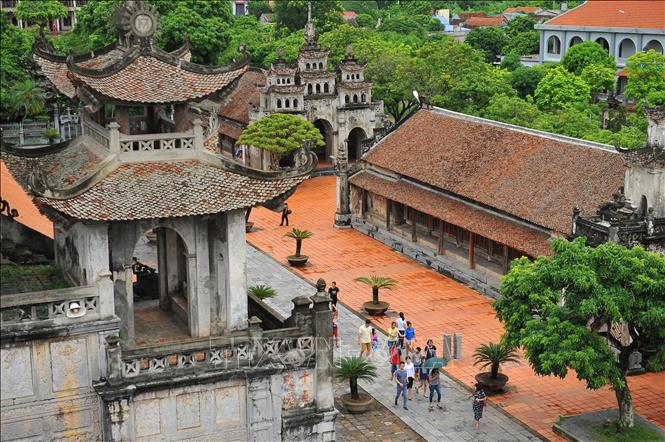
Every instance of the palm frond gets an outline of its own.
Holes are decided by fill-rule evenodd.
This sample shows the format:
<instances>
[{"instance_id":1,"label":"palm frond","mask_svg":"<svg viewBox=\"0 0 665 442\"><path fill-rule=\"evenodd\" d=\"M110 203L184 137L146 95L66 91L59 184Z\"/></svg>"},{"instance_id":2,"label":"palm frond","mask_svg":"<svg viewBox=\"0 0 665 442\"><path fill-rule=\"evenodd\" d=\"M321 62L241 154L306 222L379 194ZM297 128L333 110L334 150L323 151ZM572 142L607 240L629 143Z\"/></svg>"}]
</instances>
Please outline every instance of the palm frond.
<instances>
[{"instance_id":1,"label":"palm frond","mask_svg":"<svg viewBox=\"0 0 665 442\"><path fill-rule=\"evenodd\" d=\"M276 296L276 291L271 287L262 284L258 284L249 288L249 292L260 299L264 299Z\"/></svg>"},{"instance_id":2,"label":"palm frond","mask_svg":"<svg viewBox=\"0 0 665 442\"><path fill-rule=\"evenodd\" d=\"M302 230L295 228L293 228L293 229L285 234L286 237L289 237L296 240L302 240L310 237L314 234L313 233L307 230Z\"/></svg>"},{"instance_id":3,"label":"palm frond","mask_svg":"<svg viewBox=\"0 0 665 442\"><path fill-rule=\"evenodd\" d=\"M377 370L375 366L365 358L359 357L343 357L337 359L335 362L335 374L338 378L347 379L354 378L364 380L373 383L377 374Z\"/></svg>"},{"instance_id":4,"label":"palm frond","mask_svg":"<svg viewBox=\"0 0 665 442\"><path fill-rule=\"evenodd\" d=\"M389 277L378 276L376 275L372 275L368 277L359 277L354 279L354 281L363 283L373 288L380 288L391 290L397 283L397 281Z\"/></svg>"},{"instance_id":5,"label":"palm frond","mask_svg":"<svg viewBox=\"0 0 665 442\"><path fill-rule=\"evenodd\" d=\"M502 343L499 344L495 343L490 343L488 344L484 344L475 349L474 356L474 365L478 365L482 368L495 364L500 364L508 362L519 362L519 357L516 351L512 348Z\"/></svg>"}]
</instances>

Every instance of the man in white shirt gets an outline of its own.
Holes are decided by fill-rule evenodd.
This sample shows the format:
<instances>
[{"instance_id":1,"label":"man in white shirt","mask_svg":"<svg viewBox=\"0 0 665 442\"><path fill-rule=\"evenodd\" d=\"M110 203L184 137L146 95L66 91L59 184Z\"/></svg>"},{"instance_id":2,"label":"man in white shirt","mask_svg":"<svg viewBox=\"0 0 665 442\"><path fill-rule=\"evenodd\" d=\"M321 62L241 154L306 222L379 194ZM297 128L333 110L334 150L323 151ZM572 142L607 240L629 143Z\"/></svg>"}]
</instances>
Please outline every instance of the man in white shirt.
<instances>
[{"instance_id":1,"label":"man in white shirt","mask_svg":"<svg viewBox=\"0 0 665 442\"><path fill-rule=\"evenodd\" d=\"M396 326L398 331L398 344L401 349L405 348L404 347L404 340L406 324L406 320L403 312L399 312L399 316L395 322L396 322Z\"/></svg>"},{"instance_id":2,"label":"man in white shirt","mask_svg":"<svg viewBox=\"0 0 665 442\"><path fill-rule=\"evenodd\" d=\"M371 333L372 329L370 320L366 320L364 324L359 327L358 337L358 341L360 346L360 357L362 357L366 351L368 357L371 355L372 341Z\"/></svg>"}]
</instances>

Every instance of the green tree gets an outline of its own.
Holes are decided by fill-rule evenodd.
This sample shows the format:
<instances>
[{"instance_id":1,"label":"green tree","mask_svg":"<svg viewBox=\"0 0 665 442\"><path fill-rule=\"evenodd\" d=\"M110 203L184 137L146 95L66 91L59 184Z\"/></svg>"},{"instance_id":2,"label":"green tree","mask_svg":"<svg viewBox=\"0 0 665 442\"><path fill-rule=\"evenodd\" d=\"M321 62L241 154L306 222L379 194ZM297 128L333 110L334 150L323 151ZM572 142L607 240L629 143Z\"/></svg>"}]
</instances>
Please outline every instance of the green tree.
<instances>
[{"instance_id":1,"label":"green tree","mask_svg":"<svg viewBox=\"0 0 665 442\"><path fill-rule=\"evenodd\" d=\"M586 41L573 46L567 51L562 60L563 66L571 72L580 76L584 68L592 64L603 66L614 69L616 68L616 63L613 57L601 46L597 43L593 41Z\"/></svg>"},{"instance_id":2,"label":"green tree","mask_svg":"<svg viewBox=\"0 0 665 442\"><path fill-rule=\"evenodd\" d=\"M535 91L536 102L541 109L547 109L551 110L572 108L575 103L589 100L590 91L589 87L583 80L574 74L568 71L563 66L559 66L550 70L539 83Z\"/></svg>"},{"instance_id":3,"label":"green tree","mask_svg":"<svg viewBox=\"0 0 665 442\"><path fill-rule=\"evenodd\" d=\"M539 83L545 75L545 70L538 67L528 67L520 66L511 73L508 78L509 83L517 92L520 97L525 98L529 95L533 96Z\"/></svg>"},{"instance_id":4,"label":"green tree","mask_svg":"<svg viewBox=\"0 0 665 442\"><path fill-rule=\"evenodd\" d=\"M581 77L589 86L592 94L599 93L606 90L613 92L615 81L615 70L612 68L597 64L592 64L587 66L582 70Z\"/></svg>"},{"instance_id":5,"label":"green tree","mask_svg":"<svg viewBox=\"0 0 665 442\"><path fill-rule=\"evenodd\" d=\"M631 396L626 378L630 354L639 348L650 348L656 350L649 360L650 366L657 370L661 369L665 360L665 259L640 247L628 249L614 243L606 243L594 248L586 246L584 237L570 242L560 239L552 241L553 256L549 258L541 257L533 261L523 258L513 261L510 271L503 280L500 289L502 297L493 304L506 330L504 337L506 344L524 347L526 358L537 375L551 375L564 378L570 369L593 390L609 384L614 391L619 407L619 429L633 427L634 415ZM621 337L608 332L613 327L621 330Z\"/></svg>"},{"instance_id":6,"label":"green tree","mask_svg":"<svg viewBox=\"0 0 665 442\"><path fill-rule=\"evenodd\" d=\"M534 31L534 27L537 21L531 17L527 16L518 16L508 22L505 31L506 35L510 38L513 38L518 35L523 33L530 32Z\"/></svg>"},{"instance_id":7,"label":"green tree","mask_svg":"<svg viewBox=\"0 0 665 442\"><path fill-rule=\"evenodd\" d=\"M520 67L522 67L519 54L513 53L509 53L508 55L504 56L501 62L500 67L510 71L514 71Z\"/></svg>"},{"instance_id":8,"label":"green tree","mask_svg":"<svg viewBox=\"0 0 665 442\"><path fill-rule=\"evenodd\" d=\"M665 92L665 55L650 49L647 53L638 52L627 59L626 72L628 78L628 82L625 93L629 97L641 101L646 99L650 101L650 104L665 104L664 96Z\"/></svg>"},{"instance_id":9,"label":"green tree","mask_svg":"<svg viewBox=\"0 0 665 442\"><path fill-rule=\"evenodd\" d=\"M515 36L510 38L507 44L503 48L502 52L505 54L515 53L521 55L526 55L537 54L539 51L540 39L538 31L531 31L518 34Z\"/></svg>"},{"instance_id":10,"label":"green tree","mask_svg":"<svg viewBox=\"0 0 665 442\"><path fill-rule=\"evenodd\" d=\"M566 108L542 113L538 119L533 123L533 127L542 130L567 136L578 138L583 138L589 134L598 130L600 118L592 109L586 108L580 103L576 104L582 109L572 108Z\"/></svg>"},{"instance_id":11,"label":"green tree","mask_svg":"<svg viewBox=\"0 0 665 442\"><path fill-rule=\"evenodd\" d=\"M534 105L532 99L524 100L514 96L509 96L505 94L499 94L492 97L489 102L488 106L483 109L482 116L486 118L526 127L534 127L535 123L542 116L542 112Z\"/></svg>"},{"instance_id":12,"label":"green tree","mask_svg":"<svg viewBox=\"0 0 665 442\"><path fill-rule=\"evenodd\" d=\"M247 7L250 14L254 16L258 20L262 14L267 13L271 13L272 9L268 0L253 0L249 2Z\"/></svg>"},{"instance_id":13,"label":"green tree","mask_svg":"<svg viewBox=\"0 0 665 442\"><path fill-rule=\"evenodd\" d=\"M288 32L292 32L303 29L307 23L308 5L308 1L304 0L280 0L275 3L274 10L276 23L281 27L286 28ZM325 32L344 22L341 16L342 8L341 3L337 0L319 0L312 3L312 20L316 27L318 32Z\"/></svg>"},{"instance_id":14,"label":"green tree","mask_svg":"<svg viewBox=\"0 0 665 442\"><path fill-rule=\"evenodd\" d=\"M26 21L31 24L37 24L42 28L52 20L54 19L66 17L68 13L67 9L62 3L57 0L23 0L16 5L15 13L17 18Z\"/></svg>"},{"instance_id":15,"label":"green tree","mask_svg":"<svg viewBox=\"0 0 665 442\"><path fill-rule=\"evenodd\" d=\"M35 83L30 79L26 79L13 84L12 88L9 92L9 108L16 114L23 113L23 121L30 116L38 115L43 113L45 109L45 102L44 91Z\"/></svg>"},{"instance_id":16,"label":"green tree","mask_svg":"<svg viewBox=\"0 0 665 442\"><path fill-rule=\"evenodd\" d=\"M240 135L237 144L258 147L271 153L273 166L278 166L280 157L309 144L311 149L315 147L324 147L325 143L319 130L310 122L294 115L279 113L274 113L265 116L250 124Z\"/></svg>"},{"instance_id":17,"label":"green tree","mask_svg":"<svg viewBox=\"0 0 665 442\"><path fill-rule=\"evenodd\" d=\"M72 32L63 34L53 40L53 45L61 54L65 55L69 53L70 49L77 53L81 53L105 46L110 44L117 40L116 34L116 30L111 19L116 9L123 4L118 0L89 0L77 13L77 22Z\"/></svg>"},{"instance_id":18,"label":"green tree","mask_svg":"<svg viewBox=\"0 0 665 442\"><path fill-rule=\"evenodd\" d=\"M481 51L485 54L485 60L491 63L495 61L498 55L502 53L503 47L508 43L508 39L503 30L498 27L481 27L472 29L468 34L465 40L465 43L472 47Z\"/></svg>"},{"instance_id":19,"label":"green tree","mask_svg":"<svg viewBox=\"0 0 665 442\"><path fill-rule=\"evenodd\" d=\"M29 70L31 51L34 40L34 33L12 25L9 22L6 14L0 14L0 118L4 121L9 120L14 111L11 107L10 102L10 91L13 87L15 83L29 79Z\"/></svg>"},{"instance_id":20,"label":"green tree","mask_svg":"<svg viewBox=\"0 0 665 442\"><path fill-rule=\"evenodd\" d=\"M265 63L267 58L276 56L277 43L275 39L272 25L260 23L255 17L251 15L239 16L234 18L229 29L230 41L226 48L217 58L216 63L220 65L226 65L236 60L241 56L237 49L243 44L247 50L251 55L251 62L253 66L269 67L269 63ZM293 50L294 57L298 50Z\"/></svg>"}]
</instances>

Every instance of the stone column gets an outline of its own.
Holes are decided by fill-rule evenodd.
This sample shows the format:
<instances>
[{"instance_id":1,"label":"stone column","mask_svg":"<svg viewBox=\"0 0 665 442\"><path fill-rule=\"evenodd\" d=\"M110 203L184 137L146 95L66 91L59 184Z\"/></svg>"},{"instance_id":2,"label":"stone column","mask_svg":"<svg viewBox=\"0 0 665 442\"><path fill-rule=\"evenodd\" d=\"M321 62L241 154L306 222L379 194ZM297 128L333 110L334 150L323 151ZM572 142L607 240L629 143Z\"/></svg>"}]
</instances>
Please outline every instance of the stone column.
<instances>
[{"instance_id":1,"label":"stone column","mask_svg":"<svg viewBox=\"0 0 665 442\"><path fill-rule=\"evenodd\" d=\"M170 306L170 299L168 295L167 246L166 231L163 227L162 228L157 229L157 243L158 265L159 291L159 304L161 309L168 310Z\"/></svg>"},{"instance_id":2,"label":"stone column","mask_svg":"<svg viewBox=\"0 0 665 442\"><path fill-rule=\"evenodd\" d=\"M130 133L129 113L128 106L120 105L115 105L115 121L119 127L119 131L124 134L129 135Z\"/></svg>"},{"instance_id":3,"label":"stone column","mask_svg":"<svg viewBox=\"0 0 665 442\"><path fill-rule=\"evenodd\" d=\"M226 258L226 267L225 272L227 280L226 289L226 306L227 326L228 330L243 329L247 328L248 308L246 274L246 253L245 230L245 210L235 210L226 213L226 238L224 255Z\"/></svg>"},{"instance_id":4,"label":"stone column","mask_svg":"<svg viewBox=\"0 0 665 442\"><path fill-rule=\"evenodd\" d=\"M198 117L192 121L192 126L194 137L194 150L203 150L203 133L202 122Z\"/></svg>"},{"instance_id":5,"label":"stone column","mask_svg":"<svg viewBox=\"0 0 665 442\"><path fill-rule=\"evenodd\" d=\"M161 263L160 264L159 272L165 272L167 292L170 296L179 290L178 283L179 285L179 277L178 264L181 254L178 248L178 234L173 230L169 229L165 229L165 255L166 265L162 270Z\"/></svg>"},{"instance_id":6,"label":"stone column","mask_svg":"<svg viewBox=\"0 0 665 442\"><path fill-rule=\"evenodd\" d=\"M337 209L335 214L334 227L337 228L350 228L351 216L349 192L348 169L348 157L347 153L348 145L348 140L346 140L339 145L339 154L335 165L337 173Z\"/></svg>"},{"instance_id":7,"label":"stone column","mask_svg":"<svg viewBox=\"0 0 665 442\"><path fill-rule=\"evenodd\" d=\"M184 132L189 129L190 125L187 114L187 103L178 103L174 105L175 112L174 110L175 130L177 132Z\"/></svg>"},{"instance_id":8,"label":"stone column","mask_svg":"<svg viewBox=\"0 0 665 442\"><path fill-rule=\"evenodd\" d=\"M332 330L330 325L332 321L332 313L330 309L330 298L325 290L326 283L322 278L317 283L317 293L309 299L313 301L314 329L316 360L316 404L317 410L330 410L334 408L334 396L332 384L333 369L333 349Z\"/></svg>"},{"instance_id":9,"label":"stone column","mask_svg":"<svg viewBox=\"0 0 665 442\"><path fill-rule=\"evenodd\" d=\"M120 153L120 137L119 126L116 122L112 122L108 124L109 134L109 149L112 154L116 154Z\"/></svg>"}]
</instances>

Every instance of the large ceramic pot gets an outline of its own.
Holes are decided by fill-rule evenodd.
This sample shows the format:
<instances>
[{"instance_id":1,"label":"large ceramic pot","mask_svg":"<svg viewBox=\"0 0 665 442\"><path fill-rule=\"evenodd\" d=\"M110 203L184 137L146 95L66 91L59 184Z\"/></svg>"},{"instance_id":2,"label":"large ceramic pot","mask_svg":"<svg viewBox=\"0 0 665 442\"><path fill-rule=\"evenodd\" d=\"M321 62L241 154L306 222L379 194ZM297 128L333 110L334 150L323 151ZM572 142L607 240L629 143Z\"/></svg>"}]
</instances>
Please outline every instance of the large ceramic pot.
<instances>
[{"instance_id":1,"label":"large ceramic pot","mask_svg":"<svg viewBox=\"0 0 665 442\"><path fill-rule=\"evenodd\" d=\"M301 267L305 265L308 260L308 256L304 255L297 256L295 255L291 255L287 256L288 263L292 266Z\"/></svg>"},{"instance_id":2,"label":"large ceramic pot","mask_svg":"<svg viewBox=\"0 0 665 442\"><path fill-rule=\"evenodd\" d=\"M384 314L388 309L390 305L386 302L380 301L377 303L370 301L363 303L363 307L367 313L372 316L380 316Z\"/></svg>"},{"instance_id":3,"label":"large ceramic pot","mask_svg":"<svg viewBox=\"0 0 665 442\"><path fill-rule=\"evenodd\" d=\"M368 411L374 399L369 395L363 392L359 392L359 399L355 400L351 398L350 392L341 396L341 401L349 413L355 414L362 413Z\"/></svg>"},{"instance_id":4,"label":"large ceramic pot","mask_svg":"<svg viewBox=\"0 0 665 442\"><path fill-rule=\"evenodd\" d=\"M475 377L476 381L480 384L485 392L491 394L496 393L502 390L508 381L509 379L507 375L500 373L497 374L497 378L493 379L491 377L491 372L484 372L476 375Z\"/></svg>"}]
</instances>

